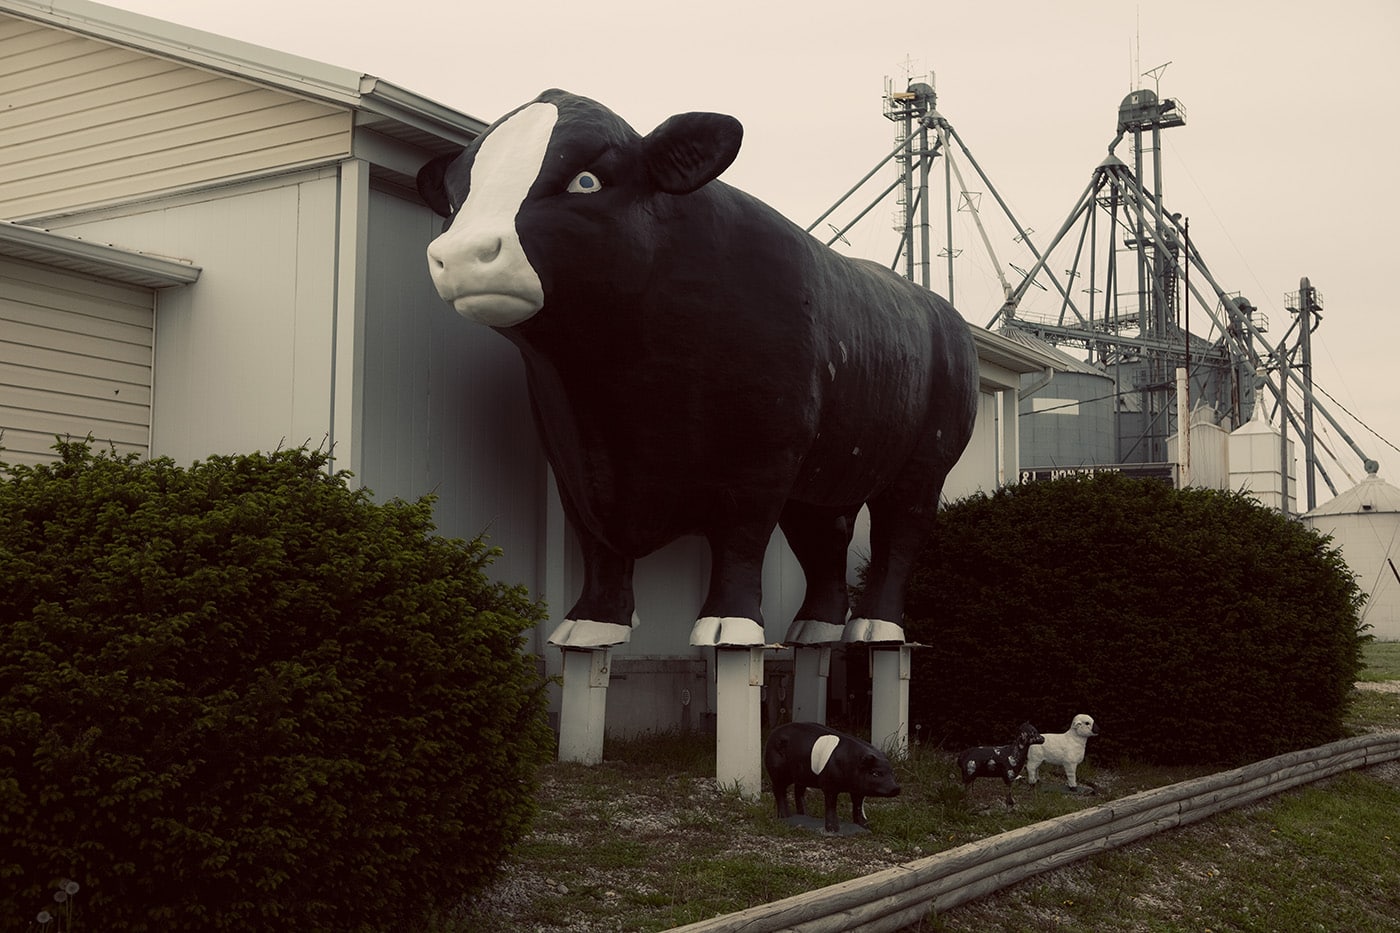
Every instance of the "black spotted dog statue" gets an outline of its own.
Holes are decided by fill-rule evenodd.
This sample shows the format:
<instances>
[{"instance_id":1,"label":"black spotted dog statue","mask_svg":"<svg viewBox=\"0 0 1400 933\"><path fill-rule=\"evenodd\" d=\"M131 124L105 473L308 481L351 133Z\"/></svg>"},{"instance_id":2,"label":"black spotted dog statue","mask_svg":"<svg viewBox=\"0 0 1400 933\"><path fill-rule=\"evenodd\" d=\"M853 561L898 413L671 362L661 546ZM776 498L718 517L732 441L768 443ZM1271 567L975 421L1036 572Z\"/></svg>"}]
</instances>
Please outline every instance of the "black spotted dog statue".
<instances>
[{"instance_id":1,"label":"black spotted dog statue","mask_svg":"<svg viewBox=\"0 0 1400 933\"><path fill-rule=\"evenodd\" d=\"M1028 723L1023 723L1015 739L1009 744L997 746L984 746L969 748L958 756L958 769L967 790L978 777L999 777L1004 780L1007 788L1006 802L1010 806L1015 806L1011 791L1012 784L1021 773L1027 761L1030 747L1044 743L1044 738L1035 727Z\"/></svg>"}]
</instances>

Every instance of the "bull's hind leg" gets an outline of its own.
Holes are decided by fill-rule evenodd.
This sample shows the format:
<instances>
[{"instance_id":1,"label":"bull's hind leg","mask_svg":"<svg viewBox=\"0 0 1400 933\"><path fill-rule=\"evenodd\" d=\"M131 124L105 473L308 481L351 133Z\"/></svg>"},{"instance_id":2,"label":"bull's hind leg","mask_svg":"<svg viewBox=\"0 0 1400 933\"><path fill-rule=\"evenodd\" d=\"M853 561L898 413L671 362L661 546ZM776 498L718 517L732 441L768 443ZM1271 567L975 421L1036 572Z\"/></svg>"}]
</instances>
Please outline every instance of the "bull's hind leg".
<instances>
[{"instance_id":1,"label":"bull's hind leg","mask_svg":"<svg viewBox=\"0 0 1400 933\"><path fill-rule=\"evenodd\" d=\"M930 418L923 426L918 445L892 484L869 501L871 521L871 554L863 589L843 637L843 641L876 642L904 642L903 618L906 588L911 572L933 526L946 476L962 454L973 429L976 407L975 357L970 357L967 381L959 393L957 381L948 397L930 400Z\"/></svg>"},{"instance_id":2,"label":"bull's hind leg","mask_svg":"<svg viewBox=\"0 0 1400 933\"><path fill-rule=\"evenodd\" d=\"M841 640L849 609L849 598L846 579L848 549L852 537L856 511L822 508L791 501L786 504L779 523L789 544L805 575L806 587L804 601L793 620L784 641L793 644L818 644Z\"/></svg>"},{"instance_id":3,"label":"bull's hind leg","mask_svg":"<svg viewBox=\"0 0 1400 933\"><path fill-rule=\"evenodd\" d=\"M842 637L847 642L904 642L903 617L906 585L919 552L926 541L935 516L942 479L940 475L936 484L917 495L901 494L897 488L892 488L870 502L871 528L871 554L863 589Z\"/></svg>"}]
</instances>

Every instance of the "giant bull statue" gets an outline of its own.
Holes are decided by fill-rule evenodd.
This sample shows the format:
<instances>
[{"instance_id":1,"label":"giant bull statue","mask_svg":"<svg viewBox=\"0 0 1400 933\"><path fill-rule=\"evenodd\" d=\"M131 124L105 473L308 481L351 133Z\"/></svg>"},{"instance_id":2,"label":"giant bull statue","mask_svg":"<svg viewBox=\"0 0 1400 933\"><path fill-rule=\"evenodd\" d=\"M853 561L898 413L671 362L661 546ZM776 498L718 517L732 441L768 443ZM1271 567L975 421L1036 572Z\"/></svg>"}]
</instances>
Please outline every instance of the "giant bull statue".
<instances>
[{"instance_id":1,"label":"giant bull statue","mask_svg":"<svg viewBox=\"0 0 1400 933\"><path fill-rule=\"evenodd\" d=\"M764 203L716 179L738 154L743 130L735 118L717 113L679 113L644 137L599 102L550 89L500 119L459 155L430 161L418 174L418 188L426 203L449 221L427 250L430 272L439 294L466 318L491 326L517 346L524 361L535 425L584 556L583 592L549 641L568 647L626 642L634 616L633 562L685 534L704 535L713 555L709 589L690 638L693 645L762 645L761 570L773 529L781 527L806 576L806 597L787 635L790 642L901 641L906 576L936 514L942 484L971 436L977 395L977 359L968 326L946 301L872 262L847 258L827 248ZM870 564L865 586L852 612L846 586L847 551L858 509L869 503L871 526Z\"/></svg>"}]
</instances>

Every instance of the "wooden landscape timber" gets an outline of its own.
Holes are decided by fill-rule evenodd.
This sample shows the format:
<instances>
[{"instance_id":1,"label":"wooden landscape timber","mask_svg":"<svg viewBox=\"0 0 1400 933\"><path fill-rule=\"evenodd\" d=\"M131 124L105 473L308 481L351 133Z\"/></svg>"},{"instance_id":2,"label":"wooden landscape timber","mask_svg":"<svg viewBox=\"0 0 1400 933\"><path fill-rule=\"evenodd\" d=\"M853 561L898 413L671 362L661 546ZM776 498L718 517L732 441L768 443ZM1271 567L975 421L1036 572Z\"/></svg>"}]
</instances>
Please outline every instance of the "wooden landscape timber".
<instances>
[{"instance_id":1,"label":"wooden landscape timber","mask_svg":"<svg viewBox=\"0 0 1400 933\"><path fill-rule=\"evenodd\" d=\"M1193 823L1220 812L1346 771L1400 758L1400 732L1361 735L1315 748L1287 753L1232 770L1172 784L984 839L866 876L674 929L672 933L767 933L780 930L801 933L881 933L912 925L930 912L941 912L1039 874L1166 830Z\"/></svg>"}]
</instances>

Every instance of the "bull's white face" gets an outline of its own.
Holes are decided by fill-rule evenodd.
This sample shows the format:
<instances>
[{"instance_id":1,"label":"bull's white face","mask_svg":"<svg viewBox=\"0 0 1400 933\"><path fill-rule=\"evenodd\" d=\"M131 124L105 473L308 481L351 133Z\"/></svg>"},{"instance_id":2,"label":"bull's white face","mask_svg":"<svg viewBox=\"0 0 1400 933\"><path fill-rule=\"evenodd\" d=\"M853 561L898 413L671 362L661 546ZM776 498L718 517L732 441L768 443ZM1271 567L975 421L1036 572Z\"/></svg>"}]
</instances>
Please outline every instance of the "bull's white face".
<instances>
[{"instance_id":1,"label":"bull's white face","mask_svg":"<svg viewBox=\"0 0 1400 933\"><path fill-rule=\"evenodd\" d=\"M556 105L538 101L515 113L483 139L472 166L467 198L453 217L450 227L430 244L427 251L430 273L439 295L467 319L495 327L509 327L529 319L543 307L544 295L540 279L524 252L516 225L517 215L540 171L559 114Z\"/></svg>"}]
</instances>

